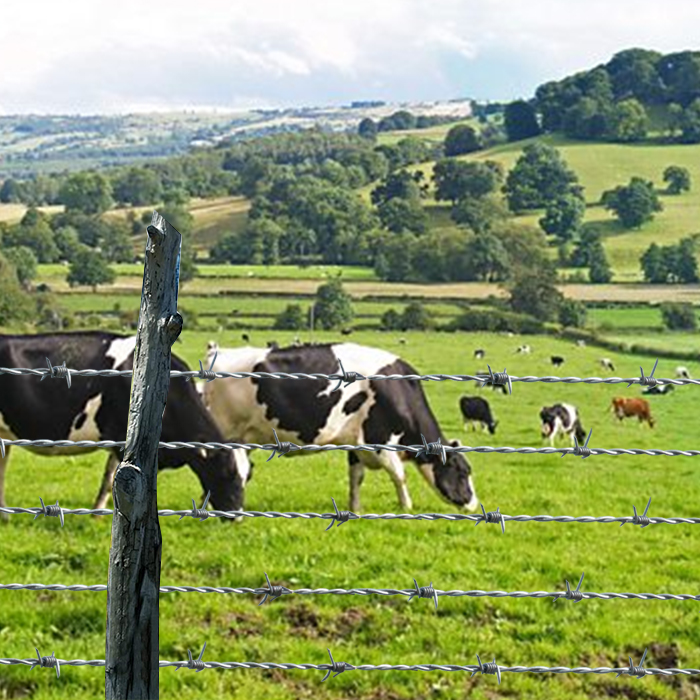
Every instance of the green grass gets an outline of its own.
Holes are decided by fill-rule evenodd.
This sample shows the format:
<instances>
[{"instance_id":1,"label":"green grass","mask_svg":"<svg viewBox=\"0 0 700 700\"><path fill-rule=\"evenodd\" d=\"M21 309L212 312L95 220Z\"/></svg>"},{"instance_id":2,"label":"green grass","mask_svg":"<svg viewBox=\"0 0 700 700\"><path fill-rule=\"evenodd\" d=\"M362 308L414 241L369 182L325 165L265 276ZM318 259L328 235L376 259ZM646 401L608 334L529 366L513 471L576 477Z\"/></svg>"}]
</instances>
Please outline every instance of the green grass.
<instances>
[{"instance_id":1,"label":"green grass","mask_svg":"<svg viewBox=\"0 0 700 700\"><path fill-rule=\"evenodd\" d=\"M465 124L473 127L479 130L479 124L476 119L470 118L469 119L459 120L424 129L416 129L410 130L381 132L377 134L377 145L393 145L405 138L409 137L415 137L431 143L442 143L450 129L459 124Z\"/></svg>"},{"instance_id":2,"label":"green grass","mask_svg":"<svg viewBox=\"0 0 700 700\"><path fill-rule=\"evenodd\" d=\"M499 527L443 522L360 521L323 533L320 521L252 519L241 525L163 518L162 584L262 586L266 570L273 582L293 587L412 587L412 578L440 589L561 590L585 571L584 591L695 592L700 572L691 525L618 528L616 524L509 523L503 536ZM700 654L699 609L693 602L597 600L576 604L538 600L442 598L437 613L428 601L378 597L288 596L260 608L251 596L190 594L161 596L160 659L181 659L207 642L205 659L326 663L328 646L336 659L355 663L476 663L476 654L504 665L624 666L630 653L636 664L648 646L647 667L696 667ZM320 672L209 671L199 674L162 670L160 698L213 697L253 700L313 698L491 700L496 697L569 700L597 697L635 697L650 700L693 697L694 680L602 676L506 674L499 689L494 677L453 673L348 672L323 685ZM691 458L597 456L582 462L571 457L519 455L476 455L471 459L478 496L487 508L511 514L630 515L653 495L651 514L696 516L700 479ZM617 386L515 384L513 396L487 395L500 426L495 437L462 433L457 405L460 394L476 391L456 382L425 384L429 400L448 437L461 437L465 444L540 445L538 415L541 406L566 399L577 405L594 446L697 448L696 397L692 386L651 402L658 430L614 421L607 409L614 395L637 395L640 389ZM111 519L67 516L65 529L56 520L15 515L0 530L0 582L107 583ZM104 658L106 593L0 591L0 655L29 659L35 650L65 658ZM526 338L534 354L516 357L513 350L525 339L483 334L407 334L408 344L400 347L395 334L357 334L357 341L399 351L421 372L465 372L477 368L471 358L474 347L486 348L485 362L516 374L550 374L549 354L566 356L565 374L587 376L599 374L598 350L544 338ZM247 493L247 509L329 512L333 495L342 508L348 494L346 461L338 452L264 464L262 454ZM42 459L16 448L6 477L9 505L36 506L39 496L69 508L92 504L101 479L105 456ZM40 700L96 698L104 692L104 669L65 667L58 682L51 671L6 666L0 674L0 697L30 697ZM186 468L159 476L159 507L184 508L201 493L194 474ZM399 512L395 494L386 473L368 473L362 490L363 512ZM412 466L407 477L416 512L455 512L437 498ZM208 335L185 330L174 350L192 366L203 356ZM610 353L620 376L634 376L649 359ZM218 339L222 346L239 344L238 334L225 332ZM672 375L674 364L662 359L656 375Z\"/></svg>"}]
</instances>

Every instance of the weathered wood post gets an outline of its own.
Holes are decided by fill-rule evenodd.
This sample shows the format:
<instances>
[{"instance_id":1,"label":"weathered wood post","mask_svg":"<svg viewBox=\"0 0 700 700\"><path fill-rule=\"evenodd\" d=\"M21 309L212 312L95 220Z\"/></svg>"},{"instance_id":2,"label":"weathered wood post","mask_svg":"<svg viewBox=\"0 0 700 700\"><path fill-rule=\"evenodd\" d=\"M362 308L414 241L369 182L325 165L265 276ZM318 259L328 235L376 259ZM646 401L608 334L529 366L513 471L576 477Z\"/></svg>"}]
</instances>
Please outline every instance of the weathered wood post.
<instances>
[{"instance_id":1,"label":"weathered wood post","mask_svg":"<svg viewBox=\"0 0 700 700\"><path fill-rule=\"evenodd\" d=\"M108 581L105 684L106 700L152 700L159 698L159 596L162 541L157 511L157 456L170 378L171 346L182 331L183 319L177 312L181 235L155 211L148 232L140 312L135 349L126 442L123 459L115 475L113 489L114 511Z\"/></svg>"}]
</instances>

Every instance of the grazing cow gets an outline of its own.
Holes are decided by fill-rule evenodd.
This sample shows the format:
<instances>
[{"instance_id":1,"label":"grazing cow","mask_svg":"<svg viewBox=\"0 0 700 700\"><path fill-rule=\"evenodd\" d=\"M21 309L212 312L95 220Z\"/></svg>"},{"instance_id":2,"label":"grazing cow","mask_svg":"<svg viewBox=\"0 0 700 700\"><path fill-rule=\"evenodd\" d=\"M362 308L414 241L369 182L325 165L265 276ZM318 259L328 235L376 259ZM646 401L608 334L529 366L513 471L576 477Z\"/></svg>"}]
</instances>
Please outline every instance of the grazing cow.
<instances>
[{"instance_id":1,"label":"grazing cow","mask_svg":"<svg viewBox=\"0 0 700 700\"><path fill-rule=\"evenodd\" d=\"M247 333L243 333L241 337L243 341L247 344L251 343L250 342L250 338L248 334Z\"/></svg>"},{"instance_id":2,"label":"grazing cow","mask_svg":"<svg viewBox=\"0 0 700 700\"><path fill-rule=\"evenodd\" d=\"M577 408L572 405L565 403L561 403L548 407L544 407L540 413L542 438L545 439L549 438L551 447L554 447L554 440L558 432L569 436L573 446L575 437L578 442L582 444L586 434L582 426Z\"/></svg>"},{"instance_id":3,"label":"grazing cow","mask_svg":"<svg viewBox=\"0 0 700 700\"><path fill-rule=\"evenodd\" d=\"M348 336L352 334L353 333L353 329L349 328L346 328L341 330L341 335L344 336Z\"/></svg>"},{"instance_id":4,"label":"grazing cow","mask_svg":"<svg viewBox=\"0 0 700 700\"><path fill-rule=\"evenodd\" d=\"M495 391L500 391L504 394L508 394L508 386L503 384L493 384L486 382L478 382L477 385L479 389L483 389L489 387ZM475 374L479 376L489 375L488 370L482 370L478 372Z\"/></svg>"},{"instance_id":5,"label":"grazing cow","mask_svg":"<svg viewBox=\"0 0 700 700\"><path fill-rule=\"evenodd\" d=\"M531 350L531 346L527 345L522 345L517 348L516 353L523 354L530 354L532 349Z\"/></svg>"},{"instance_id":6,"label":"grazing cow","mask_svg":"<svg viewBox=\"0 0 700 700\"><path fill-rule=\"evenodd\" d=\"M464 420L464 430L470 423L475 429L477 424L481 425L482 430L488 429L489 433L493 435L497 426L498 422L494 420L488 402L480 397L470 397L464 396L460 398L459 404Z\"/></svg>"},{"instance_id":7,"label":"grazing cow","mask_svg":"<svg viewBox=\"0 0 700 700\"><path fill-rule=\"evenodd\" d=\"M670 393L675 390L675 386L671 384L666 384L662 385L651 386L642 391L642 394L647 395L666 395Z\"/></svg>"},{"instance_id":8,"label":"grazing cow","mask_svg":"<svg viewBox=\"0 0 700 700\"><path fill-rule=\"evenodd\" d=\"M474 358L477 359L483 359L485 356L485 351L482 349L478 349L474 351Z\"/></svg>"},{"instance_id":9,"label":"grazing cow","mask_svg":"<svg viewBox=\"0 0 700 700\"><path fill-rule=\"evenodd\" d=\"M273 428L281 440L302 444L361 444L366 443L416 445L422 443L421 434L430 443L440 439L444 445L459 446L457 441L447 442L429 405L420 381L372 381L363 379L347 384L325 380L274 381L262 379L205 382L202 391L205 402L226 439L235 437L237 441L269 444L273 442ZM374 348L347 343L269 350L257 348L219 349L216 367L221 372L290 372L335 374L347 370L367 376L375 374L416 374L415 369L394 354ZM448 453L444 466L440 456L383 450L379 452L349 452L350 510L357 513L360 508L360 490L365 468L386 470L394 483L401 508L410 509L412 504L406 485L404 462L414 460L425 479L444 500L469 511L474 510L478 503L473 484L470 464L461 453ZM288 456L309 454L302 451L292 451Z\"/></svg>"},{"instance_id":10,"label":"grazing cow","mask_svg":"<svg viewBox=\"0 0 700 700\"><path fill-rule=\"evenodd\" d=\"M610 371L615 371L615 368L612 362L609 358L603 358L599 361L602 368Z\"/></svg>"},{"instance_id":11,"label":"grazing cow","mask_svg":"<svg viewBox=\"0 0 700 700\"><path fill-rule=\"evenodd\" d=\"M0 437L7 440L27 439L125 441L131 389L131 377L75 377L68 388L65 381L50 379L41 382L36 376L13 376L0 373ZM136 337L103 332L66 332L32 335L0 335L0 367L45 367L47 357L55 364L64 363L71 369L132 369ZM243 505L244 473L239 470L235 455L228 450L176 449L160 449L158 455L159 468L175 468L188 464L198 476L205 492L211 489L211 502L216 509L239 510ZM166 407L163 415L161 441L223 442L223 436L207 411L193 383L174 377L170 382ZM114 474L121 460L120 449L114 448L109 451L102 487L93 508L104 508L111 490ZM51 456L86 454L95 448L67 447L28 447L35 454ZM0 457L0 505L4 506L4 476L12 446L5 446L5 458ZM171 370L187 371L190 367L171 354Z\"/></svg>"},{"instance_id":12,"label":"grazing cow","mask_svg":"<svg viewBox=\"0 0 700 700\"><path fill-rule=\"evenodd\" d=\"M555 367L559 367L564 364L564 358L560 356L551 356L550 360L552 365Z\"/></svg>"},{"instance_id":13,"label":"grazing cow","mask_svg":"<svg viewBox=\"0 0 700 700\"><path fill-rule=\"evenodd\" d=\"M640 424L644 422L648 423L650 428L654 427L655 421L651 414L650 405L647 400L639 398L631 398L617 397L612 400L611 408L617 418L621 421L625 418L638 418Z\"/></svg>"},{"instance_id":14,"label":"grazing cow","mask_svg":"<svg viewBox=\"0 0 700 700\"><path fill-rule=\"evenodd\" d=\"M586 347L586 341L581 339L578 339L576 343L577 347L582 348Z\"/></svg>"},{"instance_id":15,"label":"grazing cow","mask_svg":"<svg viewBox=\"0 0 700 700\"><path fill-rule=\"evenodd\" d=\"M406 345L407 343L407 342L406 338L402 337L397 341L402 345Z\"/></svg>"},{"instance_id":16,"label":"grazing cow","mask_svg":"<svg viewBox=\"0 0 700 700\"><path fill-rule=\"evenodd\" d=\"M680 366L676 368L676 374L677 378L684 379L691 379L691 377L688 369L684 366Z\"/></svg>"}]
</instances>

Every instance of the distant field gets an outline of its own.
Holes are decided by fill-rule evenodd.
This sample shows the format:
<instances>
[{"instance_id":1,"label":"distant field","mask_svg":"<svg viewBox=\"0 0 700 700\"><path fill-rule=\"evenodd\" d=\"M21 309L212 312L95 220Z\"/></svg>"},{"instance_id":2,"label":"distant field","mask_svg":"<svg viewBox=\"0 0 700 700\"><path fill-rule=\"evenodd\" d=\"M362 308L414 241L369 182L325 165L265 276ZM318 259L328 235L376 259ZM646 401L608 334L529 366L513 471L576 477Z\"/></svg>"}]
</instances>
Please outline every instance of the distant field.
<instances>
[{"instance_id":1,"label":"distant field","mask_svg":"<svg viewBox=\"0 0 700 700\"><path fill-rule=\"evenodd\" d=\"M16 204L0 203L0 222L13 223L19 222L27 211L27 207L22 204ZM47 206L45 207L39 207L39 210L51 214L57 213L63 210L63 206Z\"/></svg>"},{"instance_id":2,"label":"distant field","mask_svg":"<svg viewBox=\"0 0 700 700\"><path fill-rule=\"evenodd\" d=\"M472 126L478 129L478 123L476 119L471 118L440 125L424 129L418 129L397 131L379 132L377 135L377 141L378 145L392 145L409 136L419 138L423 140L435 143L443 142L449 130L453 127L459 124L464 124Z\"/></svg>"},{"instance_id":3,"label":"distant field","mask_svg":"<svg viewBox=\"0 0 700 700\"><path fill-rule=\"evenodd\" d=\"M211 519L203 523L162 517L163 553L161 585L263 586L265 571L274 583L292 587L344 587L411 588L413 581L445 590L561 591L585 572L583 591L694 593L700 573L692 525L624 527L615 524L507 523L505 537L497 525L445 522L358 521L324 533L321 521L249 519L239 526ZM258 608L259 595L161 594L160 659L180 659L207 642L205 660L327 663L330 647L335 659L352 663L476 663L476 654L504 665L625 666L629 654L637 664L648 646L647 667L696 667L700 652L698 604L686 601L586 600L579 604L545 599L441 598L437 613L429 601L377 596L287 596ZM349 672L321 685L322 672L209 671L199 674L164 669L160 674L161 698L195 697L240 700L352 699L357 700L492 700L503 697L537 700L583 700L593 698L692 699L698 683L688 678L635 678L591 675L505 674L500 688L495 677L455 673ZM650 515L700 517L700 477L694 458L632 456L577 458L551 455L470 455L478 497L487 509L511 514L630 515L653 495ZM470 445L541 446L538 415L540 407L567 400L580 408L584 429L593 429L592 446L697 449L697 387L680 388L669 398L651 399L658 430L615 421L607 410L614 395L638 396L639 387L515 383L512 397L489 392L488 399L499 423L495 437L461 430L458 397L478 392L471 384L425 382L428 399L446 435ZM16 515L0 527L0 583L107 583L111 519L67 515L64 529L56 519ZM30 658L34 647L65 659L104 658L106 593L0 591L0 635L3 657ZM480 346L494 369L505 366L514 374L550 374L550 354L567 357L566 374L581 376L598 375L600 351L546 338L510 338L489 334L406 334L407 345L399 346L397 334L357 333L356 341L401 353L418 371L460 373L477 368L470 356ZM254 454L256 469L246 492L247 509L329 513L333 496L341 509L348 506L347 457L336 452L263 463L268 454ZM6 496L10 506L35 506L39 496L68 508L91 505L99 487L106 456L100 452L78 457L36 457L16 447L7 472ZM0 672L0 697L51 700L94 698L104 693L104 668L63 667L60 681L51 673L12 665ZM159 508L188 508L193 497L201 504L201 488L192 471L188 467L159 474ZM362 488L363 513L401 512L387 474L368 472ZM440 501L413 466L407 466L407 477L416 512L455 513L455 507ZM193 367L203 355L210 334L185 330L173 350ZM610 353L619 376L636 376L648 358ZM222 346L241 345L239 333L225 332L216 337ZM522 341L533 345L533 355L515 357L514 350ZM672 376L675 364L661 360L656 375ZM337 334L318 334L324 340L339 340ZM699 363L689 363L691 372L700 373ZM279 334L280 341L290 341L293 334Z\"/></svg>"}]
</instances>

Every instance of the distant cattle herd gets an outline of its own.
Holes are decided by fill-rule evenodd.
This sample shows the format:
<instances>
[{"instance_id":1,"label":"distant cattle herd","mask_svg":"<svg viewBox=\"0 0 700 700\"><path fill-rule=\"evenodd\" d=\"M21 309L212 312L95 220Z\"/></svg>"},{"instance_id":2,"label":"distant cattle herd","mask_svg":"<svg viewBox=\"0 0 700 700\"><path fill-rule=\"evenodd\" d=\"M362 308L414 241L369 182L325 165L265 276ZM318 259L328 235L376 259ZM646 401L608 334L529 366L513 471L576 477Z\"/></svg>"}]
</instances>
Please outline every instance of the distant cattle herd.
<instances>
[{"instance_id":1,"label":"distant cattle herd","mask_svg":"<svg viewBox=\"0 0 700 700\"><path fill-rule=\"evenodd\" d=\"M310 379L287 382L251 378L228 382L170 382L161 440L185 439L202 442L232 441L271 444L274 430L276 439L299 444L338 445L364 443L414 445L425 441L455 447L461 442L446 438L428 403L421 381L374 381L362 379L344 383ZM0 374L0 439L9 440L47 438L57 440L125 440L130 378L95 378L74 384L66 401L65 389L54 382L36 382L31 378ZM244 347L221 349L212 341L207 347L207 367L217 357L215 370L228 372L344 374L343 367L364 376L386 374L418 374L405 360L387 351L346 342L335 344L308 344L296 338L290 346L282 348L276 340L266 340L266 347L252 347L249 334L241 335ZM350 511L360 511L360 489L366 469L385 469L395 485L400 508L412 509L403 465L412 461L436 494L449 504L471 512L478 506L471 465L463 453L432 454L384 450L377 452L347 452L350 481ZM131 369L135 337L101 332L71 332L23 336L0 336L0 367L41 367L47 357L57 365L68 355L73 369ZM225 511L243 509L244 493L253 471L248 451L188 450L159 452L159 468L176 468L186 464L195 471L203 488L211 491L211 505ZM558 436L582 442L586 434L578 407L562 402L545 406L539 411L540 435L553 446ZM464 431L480 429L494 435L499 422L485 397L461 396L459 405ZM628 418L654 429L656 422L648 399L630 395L613 397L609 411L621 422ZM105 507L120 456L118 450L110 451L95 508ZM5 506L4 478L11 450L7 444L0 460L0 506ZM27 448L37 453L52 456L82 453L84 449ZM663 396L673 391L673 384L642 387L644 396ZM508 393L507 387L484 380L475 385ZM517 345L515 354L537 356L531 345ZM563 355L550 355L549 364L559 368L567 361ZM605 356L598 363L606 371L616 371L613 362ZM687 367L678 366L675 375L681 379L691 379ZM188 369L187 365L173 354L172 369ZM484 347L473 350L474 359L486 359ZM479 371L478 376L489 377L488 371ZM302 451L292 451L288 456L302 455Z\"/></svg>"}]
</instances>

